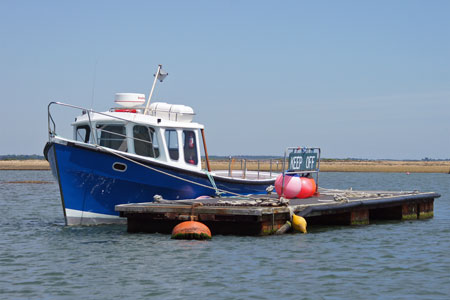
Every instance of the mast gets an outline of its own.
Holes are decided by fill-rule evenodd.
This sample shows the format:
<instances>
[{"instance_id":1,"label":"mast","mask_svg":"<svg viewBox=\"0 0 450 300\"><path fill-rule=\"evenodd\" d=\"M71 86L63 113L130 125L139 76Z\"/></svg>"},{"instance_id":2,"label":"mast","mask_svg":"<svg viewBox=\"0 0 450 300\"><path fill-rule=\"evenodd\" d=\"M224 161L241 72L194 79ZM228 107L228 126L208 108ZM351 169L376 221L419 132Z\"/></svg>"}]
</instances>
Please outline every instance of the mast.
<instances>
[{"instance_id":1,"label":"mast","mask_svg":"<svg viewBox=\"0 0 450 300\"><path fill-rule=\"evenodd\" d=\"M203 141L205 156L206 160L206 164L208 172L211 172L211 170L208 154L207 150L205 137L204 128L202 128L201 131Z\"/></svg>"},{"instance_id":2,"label":"mast","mask_svg":"<svg viewBox=\"0 0 450 300\"><path fill-rule=\"evenodd\" d=\"M158 67L156 74L154 75L155 77L150 93L148 98L146 106L144 112L144 114L147 114L153 93L158 79L159 79L161 83L168 74L163 71L162 70L162 66L161 63Z\"/></svg>"}]
</instances>

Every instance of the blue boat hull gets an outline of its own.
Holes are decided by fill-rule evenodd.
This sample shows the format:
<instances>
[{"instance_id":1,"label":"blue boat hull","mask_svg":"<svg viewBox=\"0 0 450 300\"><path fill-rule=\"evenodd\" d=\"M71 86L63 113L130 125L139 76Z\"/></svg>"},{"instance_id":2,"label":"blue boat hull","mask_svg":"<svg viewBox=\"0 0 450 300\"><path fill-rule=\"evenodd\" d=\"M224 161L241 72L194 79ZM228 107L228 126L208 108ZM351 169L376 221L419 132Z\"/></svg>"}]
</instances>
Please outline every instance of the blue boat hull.
<instances>
[{"instance_id":1,"label":"blue boat hull","mask_svg":"<svg viewBox=\"0 0 450 300\"><path fill-rule=\"evenodd\" d=\"M216 190L192 183L193 182L212 187L211 182L206 173L182 169L144 160L140 160L136 163L99 149L84 147L70 143L65 144L53 143L47 143L44 153L51 166L53 174L57 179L59 184L64 215L68 225L109 223L120 222L124 221L115 210L115 205L128 203L151 202L154 195L160 195L165 199L177 200L186 199L192 199L202 196L214 196ZM273 184L273 180L256 181L218 177L213 177L217 188L239 194L264 194L268 185ZM126 170L122 171L115 170L112 166L116 163L126 165ZM175 178L162 172L174 175L183 179Z\"/></svg>"}]
</instances>

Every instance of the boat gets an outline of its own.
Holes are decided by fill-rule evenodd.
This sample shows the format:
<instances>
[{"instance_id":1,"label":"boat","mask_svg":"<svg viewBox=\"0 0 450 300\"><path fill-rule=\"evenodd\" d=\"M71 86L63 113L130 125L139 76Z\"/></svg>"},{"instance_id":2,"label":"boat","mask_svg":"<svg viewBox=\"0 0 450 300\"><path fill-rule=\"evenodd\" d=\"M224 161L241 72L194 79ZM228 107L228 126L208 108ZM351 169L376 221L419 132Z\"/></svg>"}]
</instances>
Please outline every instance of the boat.
<instances>
[{"instance_id":1,"label":"boat","mask_svg":"<svg viewBox=\"0 0 450 300\"><path fill-rule=\"evenodd\" d=\"M89 109L61 102L50 102L48 106L48 125L49 139L44 148L44 155L50 164L52 173L58 182L65 221L67 225L81 225L122 223L126 222L126 218L120 218L114 207L120 204L150 202L156 197L172 200L194 199L200 197L209 197L257 194L266 194L269 187L273 185L277 174L273 172L248 171L244 168L239 171L226 170L220 171L211 171L205 139L204 125L194 122L195 111L189 106L162 102L150 102L157 80L162 81L167 75L159 64L147 101L144 94L134 93L116 93L115 98L115 107L103 112L99 112ZM76 120L72 124L72 137L66 137L60 133L51 110L55 106L76 111ZM206 161L206 167L202 168L202 150Z\"/></svg>"}]
</instances>

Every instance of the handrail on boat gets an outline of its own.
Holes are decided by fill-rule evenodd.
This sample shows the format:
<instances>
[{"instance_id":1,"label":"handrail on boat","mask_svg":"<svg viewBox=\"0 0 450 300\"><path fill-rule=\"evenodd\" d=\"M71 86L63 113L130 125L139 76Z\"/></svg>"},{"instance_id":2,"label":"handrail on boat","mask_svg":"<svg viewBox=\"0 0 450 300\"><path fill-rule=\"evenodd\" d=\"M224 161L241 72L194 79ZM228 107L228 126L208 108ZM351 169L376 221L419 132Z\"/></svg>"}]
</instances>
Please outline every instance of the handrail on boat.
<instances>
[{"instance_id":1,"label":"handrail on boat","mask_svg":"<svg viewBox=\"0 0 450 300\"><path fill-rule=\"evenodd\" d=\"M126 124L130 123L148 125L146 124L134 121L111 115L106 113L95 111L93 109L89 109L82 107L61 102L54 101L49 103L48 108L48 124L49 140L56 135L56 124L51 114L50 107L53 105L58 105L71 108L77 109L82 111L82 114L87 114L88 120L89 125L91 129L90 132L92 139L93 143L90 144L99 146L98 137L94 133L94 129L96 129L102 132L110 133L118 136L123 137L126 139L131 139L143 142L151 145L153 153L155 153L155 150L152 138L150 134L150 141L145 140L133 137L110 131L100 128L95 128L92 123L91 114L97 114L101 115L122 121ZM51 124L53 126L53 130L52 128Z\"/></svg>"},{"instance_id":2,"label":"handrail on boat","mask_svg":"<svg viewBox=\"0 0 450 300\"><path fill-rule=\"evenodd\" d=\"M57 103L55 102L50 102L48 105L48 129L49 141L52 136L52 132L57 132L56 131L56 123L54 121L52 115L51 117L50 107L51 105ZM53 131L51 129L51 122L53 125Z\"/></svg>"}]
</instances>

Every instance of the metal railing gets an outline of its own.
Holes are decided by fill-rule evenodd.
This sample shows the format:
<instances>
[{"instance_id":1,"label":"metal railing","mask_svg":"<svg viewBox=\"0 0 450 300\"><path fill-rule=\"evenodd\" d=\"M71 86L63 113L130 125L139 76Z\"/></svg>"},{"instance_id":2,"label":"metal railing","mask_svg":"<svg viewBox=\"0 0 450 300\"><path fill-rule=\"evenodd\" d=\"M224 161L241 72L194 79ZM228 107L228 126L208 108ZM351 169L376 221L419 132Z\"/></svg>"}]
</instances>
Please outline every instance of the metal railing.
<instances>
[{"instance_id":1,"label":"metal railing","mask_svg":"<svg viewBox=\"0 0 450 300\"><path fill-rule=\"evenodd\" d=\"M250 169L250 171L255 171L257 179L260 179L262 171L269 174L269 178L273 177L273 173L277 173L281 171L280 164L281 166L281 159L259 159L253 160L242 158L234 158L229 155L228 164L228 176L232 177L234 171L238 171L242 172L242 178L247 178L247 173ZM236 163L241 168L235 168L233 167Z\"/></svg>"},{"instance_id":2,"label":"metal railing","mask_svg":"<svg viewBox=\"0 0 450 300\"><path fill-rule=\"evenodd\" d=\"M220 159L210 159L210 161L212 168L216 173L219 172L223 176L232 178L253 179L266 179L271 178L282 172L282 158L262 159L249 159L229 156L228 158ZM206 160L202 156L202 164L206 165Z\"/></svg>"},{"instance_id":3,"label":"metal railing","mask_svg":"<svg viewBox=\"0 0 450 300\"><path fill-rule=\"evenodd\" d=\"M91 138L89 144L95 145L99 145L98 131L107 133L122 137L127 140L130 139L137 141L143 142L149 144L152 148L154 154L155 150L151 134L149 134L150 138L150 141L134 137L128 136L126 134L122 134L104 129L94 126L92 119L92 114L96 114L104 116L124 122L124 127L129 123L146 126L150 126L147 123L137 122L108 114L77 106L60 102L50 102L48 106L48 134L49 140L57 135L56 132L56 124L53 117L51 113L51 106L56 105L75 109L81 111L83 115L87 115Z\"/></svg>"},{"instance_id":4,"label":"metal railing","mask_svg":"<svg viewBox=\"0 0 450 300\"><path fill-rule=\"evenodd\" d=\"M250 177L258 179L265 178L272 178L275 173L281 172L282 158L262 159L251 159L236 157L229 156L228 159L217 160L213 160L212 164L215 170L223 170L227 172L227 177L241 178L245 179Z\"/></svg>"}]
</instances>

